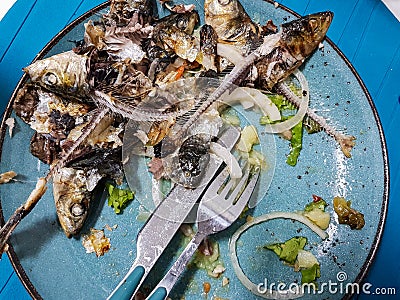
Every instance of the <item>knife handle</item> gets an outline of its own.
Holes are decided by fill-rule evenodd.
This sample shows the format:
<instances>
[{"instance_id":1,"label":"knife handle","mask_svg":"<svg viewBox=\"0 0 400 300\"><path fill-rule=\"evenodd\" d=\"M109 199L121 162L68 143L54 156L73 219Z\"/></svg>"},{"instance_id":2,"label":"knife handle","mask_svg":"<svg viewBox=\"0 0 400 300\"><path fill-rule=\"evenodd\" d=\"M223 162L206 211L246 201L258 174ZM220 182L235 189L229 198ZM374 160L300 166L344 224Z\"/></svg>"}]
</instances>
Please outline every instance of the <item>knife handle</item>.
<instances>
[{"instance_id":1,"label":"knife handle","mask_svg":"<svg viewBox=\"0 0 400 300\"><path fill-rule=\"evenodd\" d=\"M165 300L167 297L168 296L167 291L164 287L159 287L145 300Z\"/></svg>"},{"instance_id":2,"label":"knife handle","mask_svg":"<svg viewBox=\"0 0 400 300\"><path fill-rule=\"evenodd\" d=\"M110 300L130 300L133 295L133 294L139 285L145 273L145 268L142 266L136 266L136 267L129 271L125 277L107 299Z\"/></svg>"}]
</instances>

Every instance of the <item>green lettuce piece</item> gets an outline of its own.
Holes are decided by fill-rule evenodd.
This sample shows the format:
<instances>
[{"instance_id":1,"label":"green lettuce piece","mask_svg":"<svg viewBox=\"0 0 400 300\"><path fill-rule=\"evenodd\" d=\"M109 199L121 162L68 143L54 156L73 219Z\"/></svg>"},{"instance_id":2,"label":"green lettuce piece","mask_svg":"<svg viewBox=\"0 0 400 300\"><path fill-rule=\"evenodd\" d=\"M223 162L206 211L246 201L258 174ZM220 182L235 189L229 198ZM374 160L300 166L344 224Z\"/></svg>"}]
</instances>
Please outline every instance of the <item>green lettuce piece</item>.
<instances>
[{"instance_id":1,"label":"green lettuce piece","mask_svg":"<svg viewBox=\"0 0 400 300\"><path fill-rule=\"evenodd\" d=\"M273 95L268 95L268 97L277 107L279 111L291 110L295 110L296 108L293 104L286 99L283 95L275 94L271 94Z\"/></svg>"},{"instance_id":2,"label":"green lettuce piece","mask_svg":"<svg viewBox=\"0 0 400 300\"><path fill-rule=\"evenodd\" d=\"M287 157L286 163L291 166L295 166L296 164L302 148L303 128L303 121L301 121L291 129L292 137L290 141L291 145L291 150ZM272 124L278 122L285 121L293 116L293 111L297 108L282 95L269 95L269 97L273 103L277 106L282 115L281 121L271 122L267 116L261 117L259 121L261 125ZM295 90L295 87L291 88Z\"/></svg>"},{"instance_id":3,"label":"green lettuce piece","mask_svg":"<svg viewBox=\"0 0 400 300\"><path fill-rule=\"evenodd\" d=\"M209 242L211 246L212 254L207 256L202 253L198 249L195 253L192 261L196 266L198 268L206 270L208 275L215 277L216 274L213 274L213 271L218 267L216 266L221 266L223 267L224 265L221 259L220 254L219 246L218 242L209 240Z\"/></svg>"},{"instance_id":4,"label":"green lettuce piece","mask_svg":"<svg viewBox=\"0 0 400 300\"><path fill-rule=\"evenodd\" d=\"M307 238L303 237L294 237L282 243L277 243L269 245L264 246L265 249L271 250L278 255L279 258L284 261L291 265L295 263L298 253L299 250L303 249L307 242Z\"/></svg>"},{"instance_id":5,"label":"green lettuce piece","mask_svg":"<svg viewBox=\"0 0 400 300\"><path fill-rule=\"evenodd\" d=\"M316 279L320 277L320 265L318 264L314 264L311 268L301 269L300 271L302 275L301 283L303 284L306 283L315 283Z\"/></svg>"},{"instance_id":6,"label":"green lettuce piece","mask_svg":"<svg viewBox=\"0 0 400 300\"><path fill-rule=\"evenodd\" d=\"M109 183L107 183L106 186L108 193L108 206L109 206L113 208L115 213L118 214L122 213L123 210L127 205L134 197L134 193L128 189L124 189L116 187Z\"/></svg>"},{"instance_id":7,"label":"green lettuce piece","mask_svg":"<svg viewBox=\"0 0 400 300\"><path fill-rule=\"evenodd\" d=\"M303 253L308 251L302 251L307 243L307 237L294 237L282 243L277 243L269 245L264 246L264 248L272 251L277 254L280 259L294 267L295 271L300 271L302 276L301 283L311 283L315 284L315 288L317 288L316 279L320 277L320 267L319 263L316 263L311 266L306 268L305 265L303 267L299 267L299 261L296 260L299 254L299 251Z\"/></svg>"},{"instance_id":8,"label":"green lettuce piece","mask_svg":"<svg viewBox=\"0 0 400 300\"><path fill-rule=\"evenodd\" d=\"M291 166L295 166L297 163L298 158L300 154L302 147L303 126L303 122L300 122L291 129L292 133L292 137L290 141L291 143L291 150L287 157L287 161L286 159L287 164Z\"/></svg>"},{"instance_id":9,"label":"green lettuce piece","mask_svg":"<svg viewBox=\"0 0 400 300\"><path fill-rule=\"evenodd\" d=\"M327 206L327 202L321 198L319 196L317 199L309 203L305 206L304 211L307 212L311 211L315 209L319 209L323 211L325 211L325 207Z\"/></svg>"}]
</instances>

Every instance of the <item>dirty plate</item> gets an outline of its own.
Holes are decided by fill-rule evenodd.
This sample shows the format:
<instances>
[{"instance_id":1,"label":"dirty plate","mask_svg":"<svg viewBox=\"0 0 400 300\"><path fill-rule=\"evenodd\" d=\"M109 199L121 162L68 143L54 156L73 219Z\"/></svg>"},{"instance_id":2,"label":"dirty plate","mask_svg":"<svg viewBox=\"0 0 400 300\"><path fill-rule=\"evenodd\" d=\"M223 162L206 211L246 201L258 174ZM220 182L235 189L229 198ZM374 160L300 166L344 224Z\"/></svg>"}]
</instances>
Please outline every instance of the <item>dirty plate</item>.
<instances>
[{"instance_id":1,"label":"dirty plate","mask_svg":"<svg viewBox=\"0 0 400 300\"><path fill-rule=\"evenodd\" d=\"M272 211L300 211L315 193L329 202L328 210L333 218L328 229L329 239L321 242L316 235L298 223L286 220L275 220L253 227L243 234L237 244L238 259L246 275L256 284L262 286L281 283L289 285L300 280L300 275L281 263L272 253L261 249L267 243L283 241L291 237L301 235L309 239L309 248L317 257L321 266L321 276L318 280L320 287L331 282L345 287L348 282L361 282L371 263L381 236L387 204L388 190L388 175L386 149L380 123L372 101L364 85L353 68L335 45L326 40L323 49L315 52L302 68L310 87L311 106L337 129L357 137L356 146L352 151L352 158L348 159L343 156L335 141L324 132L304 136L303 147L297 166L288 166L285 161L289 150L288 142L280 138L275 138L277 151L275 173L268 192L254 209L248 211L248 215L259 216ZM101 228L117 225L113 231L104 230L111 241L111 250L99 259L93 254L86 254L79 238L67 239L58 224L51 189L20 225L12 236L10 256L18 274L33 298L56 299L105 299L125 274L135 257L135 241L137 233L144 223L140 219L142 208L139 201L133 201L122 215L117 215L108 207L101 194L83 231L88 232L90 227ZM12 169L22 176L20 181L1 186L0 192L2 213L5 219L24 201L36 183L37 178L47 173L48 166L41 163L29 153L29 143L33 131L17 117L13 138L9 138L6 126L2 128L1 172ZM240 283L233 270L228 251L228 242L233 233L246 219L242 218L228 230L213 237L220 245L220 259L226 267L223 277L229 278L229 284L223 286L221 278L210 278L204 270L193 267L188 269L171 295L172 299L200 299L203 291L203 282L211 282L211 295L227 299L258 299ZM109 8L104 4L72 23L47 45L39 55L40 58L71 49L74 45L71 41L81 40L84 29L83 24L89 19L96 19L99 12L103 12ZM348 226L339 225L332 208L332 198L339 195L352 201L352 206L364 214L366 225L362 230L350 230ZM282 7L276 8L271 2L259 1L245 1L244 6L254 20L265 23L269 17L277 24L295 18L294 13ZM151 286L168 266L177 249L182 246L181 236L177 235L158 265L158 271L152 273L145 285ZM335 293L326 289L319 290L320 294L306 294L304 299L338 299L345 296L345 288ZM143 167L138 176L142 186L151 186L151 179ZM9 105L6 115L16 117ZM143 191L136 197L152 197ZM22 80L16 91L24 84ZM201 14L201 7L195 2Z\"/></svg>"}]
</instances>

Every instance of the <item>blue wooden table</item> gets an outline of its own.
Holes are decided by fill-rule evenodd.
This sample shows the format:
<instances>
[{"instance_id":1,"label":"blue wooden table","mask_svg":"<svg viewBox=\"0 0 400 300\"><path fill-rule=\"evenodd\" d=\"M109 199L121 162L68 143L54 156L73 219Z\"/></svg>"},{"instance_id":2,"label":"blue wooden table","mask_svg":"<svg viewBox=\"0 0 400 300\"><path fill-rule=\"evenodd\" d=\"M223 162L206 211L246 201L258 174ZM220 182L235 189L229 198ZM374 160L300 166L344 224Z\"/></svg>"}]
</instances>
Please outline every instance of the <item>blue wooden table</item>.
<instances>
[{"instance_id":1,"label":"blue wooden table","mask_svg":"<svg viewBox=\"0 0 400 300\"><path fill-rule=\"evenodd\" d=\"M365 280L375 287L394 287L400 295L400 244L399 240L400 196L400 139L398 139L400 124L400 23L379 0L282 0L278 2L292 9L302 15L312 12L330 10L335 13L335 19L329 31L329 36L351 62L365 83L373 99L382 123L388 148L390 168L390 198L384 234L374 262ZM0 111L3 111L22 73L21 69L32 61L36 55L51 38L78 16L102 2L101 0L19 0L0 23ZM13 270L7 256L3 255L0 265L0 299L31 299ZM366 295L359 295L360 299L368 298ZM390 298L386 295L380 298ZM394 299L400 296L390 296Z\"/></svg>"}]
</instances>

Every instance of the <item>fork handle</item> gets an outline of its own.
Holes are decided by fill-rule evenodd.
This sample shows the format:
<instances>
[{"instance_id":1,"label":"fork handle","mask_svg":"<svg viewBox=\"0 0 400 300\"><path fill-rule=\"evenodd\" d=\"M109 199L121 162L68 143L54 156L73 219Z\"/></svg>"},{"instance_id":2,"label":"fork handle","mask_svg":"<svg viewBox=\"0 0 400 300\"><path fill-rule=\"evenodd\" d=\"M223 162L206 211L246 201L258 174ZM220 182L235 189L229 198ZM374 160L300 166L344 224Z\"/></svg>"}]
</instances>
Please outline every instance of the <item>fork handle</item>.
<instances>
[{"instance_id":1,"label":"fork handle","mask_svg":"<svg viewBox=\"0 0 400 300\"><path fill-rule=\"evenodd\" d=\"M143 266L138 265L130 270L129 271L125 277L120 283L117 287L107 299L108 300L127 300L131 299L132 295L135 291L139 285L145 273L145 270Z\"/></svg>"},{"instance_id":2,"label":"fork handle","mask_svg":"<svg viewBox=\"0 0 400 300\"><path fill-rule=\"evenodd\" d=\"M145 300L165 300L175 284L178 280L180 275L185 269L191 258L206 235L200 232L196 232L196 233L175 262L168 272L158 284L153 291Z\"/></svg>"}]
</instances>

